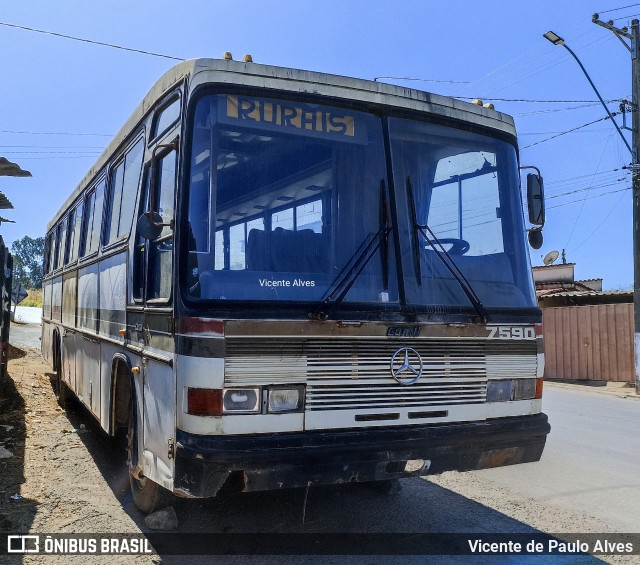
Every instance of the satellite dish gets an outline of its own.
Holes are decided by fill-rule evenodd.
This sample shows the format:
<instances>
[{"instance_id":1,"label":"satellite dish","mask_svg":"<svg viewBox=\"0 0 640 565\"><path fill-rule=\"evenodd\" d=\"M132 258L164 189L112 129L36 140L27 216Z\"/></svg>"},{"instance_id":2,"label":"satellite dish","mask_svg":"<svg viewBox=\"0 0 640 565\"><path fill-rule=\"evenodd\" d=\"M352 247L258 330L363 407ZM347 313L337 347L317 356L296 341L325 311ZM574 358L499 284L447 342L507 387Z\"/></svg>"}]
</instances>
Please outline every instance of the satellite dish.
<instances>
[{"instance_id":1,"label":"satellite dish","mask_svg":"<svg viewBox=\"0 0 640 565\"><path fill-rule=\"evenodd\" d=\"M558 258L559 254L559 252L555 250L554 250L545 255L545 256L543 260L544 266L548 266L554 263L554 261Z\"/></svg>"}]
</instances>

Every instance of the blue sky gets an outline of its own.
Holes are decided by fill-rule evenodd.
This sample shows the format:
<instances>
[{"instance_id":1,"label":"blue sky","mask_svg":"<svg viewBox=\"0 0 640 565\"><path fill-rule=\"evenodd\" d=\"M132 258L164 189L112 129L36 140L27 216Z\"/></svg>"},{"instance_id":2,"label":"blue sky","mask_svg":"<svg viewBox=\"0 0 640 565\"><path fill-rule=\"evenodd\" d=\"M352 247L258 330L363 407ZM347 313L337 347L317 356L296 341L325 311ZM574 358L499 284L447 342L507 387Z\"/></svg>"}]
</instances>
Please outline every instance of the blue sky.
<instances>
[{"instance_id":1,"label":"blue sky","mask_svg":"<svg viewBox=\"0 0 640 565\"><path fill-rule=\"evenodd\" d=\"M218 57L230 50L237 59L250 52L256 62L371 79L378 77L408 77L425 80L384 80L441 94L494 102L496 109L514 115L520 138L522 165L537 165L543 172L548 198L544 248L529 251L535 266L548 251L566 249L567 261L575 262L578 279L603 277L605 289L631 288L633 281L631 199L628 151L609 119L547 141L551 137L602 118L606 115L576 63L562 47L555 47L541 36L550 29L561 35L581 59L612 111L617 111L620 99L631 99L631 63L629 53L612 33L590 22L593 12L621 27L640 17L640 6L631 0L604 0L470 1L369 0L193 1L78 0L0 2L0 21L183 58ZM0 214L17 223L0 225L0 233L8 243L25 236L43 236L47 223L155 81L177 61L68 40L0 25L0 50L3 62L3 79L0 91L0 153L34 173L31 179L0 177L0 187L16 208Z\"/></svg>"}]
</instances>

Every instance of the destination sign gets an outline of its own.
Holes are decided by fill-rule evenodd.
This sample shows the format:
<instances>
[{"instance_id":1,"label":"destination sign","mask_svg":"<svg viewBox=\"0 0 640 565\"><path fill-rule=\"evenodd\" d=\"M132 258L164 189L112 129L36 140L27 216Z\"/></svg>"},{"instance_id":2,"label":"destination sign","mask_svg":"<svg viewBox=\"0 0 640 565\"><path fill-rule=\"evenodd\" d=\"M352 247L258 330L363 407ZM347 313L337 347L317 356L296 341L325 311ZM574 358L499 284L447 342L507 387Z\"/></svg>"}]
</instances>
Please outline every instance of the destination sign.
<instances>
[{"instance_id":1,"label":"destination sign","mask_svg":"<svg viewBox=\"0 0 640 565\"><path fill-rule=\"evenodd\" d=\"M229 95L221 97L222 106L218 114L218 119L227 123L240 123L244 126L257 127L261 129L276 130L316 137L328 138L354 142L364 142L363 136L364 130L362 122L356 115L339 109L296 102L281 101L237 95Z\"/></svg>"}]
</instances>

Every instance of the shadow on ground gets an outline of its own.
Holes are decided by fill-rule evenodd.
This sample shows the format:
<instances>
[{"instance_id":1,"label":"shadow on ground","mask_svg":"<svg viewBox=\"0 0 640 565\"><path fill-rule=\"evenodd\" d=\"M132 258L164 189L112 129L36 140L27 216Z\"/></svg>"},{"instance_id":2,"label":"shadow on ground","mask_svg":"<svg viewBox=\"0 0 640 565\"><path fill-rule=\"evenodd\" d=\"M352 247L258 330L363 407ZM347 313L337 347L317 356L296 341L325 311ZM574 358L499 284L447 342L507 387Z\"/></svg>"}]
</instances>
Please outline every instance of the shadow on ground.
<instances>
[{"instance_id":1,"label":"shadow on ground","mask_svg":"<svg viewBox=\"0 0 640 565\"><path fill-rule=\"evenodd\" d=\"M20 496L21 486L25 481L25 453L26 425L25 402L18 390L11 373L11 361L18 359L25 356L25 352L13 346L9 346L9 356L8 373L0 382L0 542L0 547L4 547L7 540L6 535L28 532L34 519L37 510L38 502ZM15 557L12 562L20 562L21 558Z\"/></svg>"},{"instance_id":2,"label":"shadow on ground","mask_svg":"<svg viewBox=\"0 0 640 565\"><path fill-rule=\"evenodd\" d=\"M175 499L173 504L179 520L178 533L199 534L204 537L211 534L265 534L274 536L274 555L278 553L279 544L303 534L394 534L479 533L486 536L492 533L533 534L543 533L522 522L419 477L400 481L400 490L386 495L373 488L360 484L325 486L260 493L226 494L213 499L201 500ZM78 401L68 404L68 419L77 430L83 425L86 432L79 436L117 499L143 533L154 534L145 524L144 517L134 506L128 489L124 441L109 438L85 408ZM599 559L587 556L562 557L542 556L544 563L572 563L589 564L602 563ZM199 561L197 556L175 556L171 550L162 555L162 563L191 565ZM281 562L284 556L254 556L261 563ZM424 556L403 556L396 562L424 562ZM461 556L438 556L438 563L457 563ZM373 557L351 556L348 561L356 563L370 563ZM246 562L245 557L225 556L225 563ZM332 562L326 554L309 558L320 563ZM473 558L475 563L500 561L501 557L494 556L490 561ZM197 537L184 537L185 547ZM385 556L385 563L394 562L395 556ZM312 546L308 553L315 553ZM514 559L504 555L505 560Z\"/></svg>"}]
</instances>

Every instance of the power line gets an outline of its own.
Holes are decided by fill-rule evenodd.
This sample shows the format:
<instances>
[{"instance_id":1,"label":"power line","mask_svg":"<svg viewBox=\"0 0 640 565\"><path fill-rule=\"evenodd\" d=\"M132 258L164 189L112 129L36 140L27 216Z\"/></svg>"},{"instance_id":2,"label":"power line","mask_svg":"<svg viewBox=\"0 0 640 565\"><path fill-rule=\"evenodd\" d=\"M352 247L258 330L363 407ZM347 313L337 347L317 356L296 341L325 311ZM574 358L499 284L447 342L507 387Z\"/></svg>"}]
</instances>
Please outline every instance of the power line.
<instances>
[{"instance_id":1,"label":"power line","mask_svg":"<svg viewBox=\"0 0 640 565\"><path fill-rule=\"evenodd\" d=\"M613 19L612 21L614 21L631 18L640 15L640 14L630 14L630 15L618 17Z\"/></svg>"},{"instance_id":2,"label":"power line","mask_svg":"<svg viewBox=\"0 0 640 565\"><path fill-rule=\"evenodd\" d=\"M609 135L603 147L601 155L596 167L595 173L591 180L590 185L586 191L581 207L576 217L572 228L564 248L568 247L568 245L574 232L580 217L584 208L584 205L588 197L590 191L592 187L595 176L600 166L605 153L609 142L613 134L613 129Z\"/></svg>"},{"instance_id":3,"label":"power line","mask_svg":"<svg viewBox=\"0 0 640 565\"><path fill-rule=\"evenodd\" d=\"M566 191L585 190L582 186L586 183L585 179L590 178L592 183L597 180L598 184L591 187L594 189L599 188L620 182L628 179L631 174L630 167L624 166L613 169L602 171L552 181L545 181L545 193L547 198L551 198L570 193ZM625 176L620 177L621 174Z\"/></svg>"},{"instance_id":4,"label":"power line","mask_svg":"<svg viewBox=\"0 0 640 565\"><path fill-rule=\"evenodd\" d=\"M94 40L87 39L39 29L13 24L2 22L0 22L0 26L4 26L38 33L49 35L81 42L103 46L147 55L180 61L184 61L186 59L163 54L142 50L122 46Z\"/></svg>"},{"instance_id":5,"label":"power line","mask_svg":"<svg viewBox=\"0 0 640 565\"><path fill-rule=\"evenodd\" d=\"M613 172L617 172L623 170L627 170L623 167L613 169L590 174L576 176L574 177L569 177L564 179L560 179L552 181L545 181L545 186L560 184L564 183L568 181L573 181L579 179L590 177L597 175L608 174Z\"/></svg>"},{"instance_id":6,"label":"power line","mask_svg":"<svg viewBox=\"0 0 640 565\"><path fill-rule=\"evenodd\" d=\"M502 84L498 83L491 92L498 92L523 81L541 73L569 59L567 56L562 55L548 62L543 63L539 66L530 70L523 68L523 74L506 77ZM605 36L599 38L594 41L576 49L576 51L581 52L598 44L606 42L611 40L613 36L609 37Z\"/></svg>"},{"instance_id":7,"label":"power line","mask_svg":"<svg viewBox=\"0 0 640 565\"><path fill-rule=\"evenodd\" d=\"M615 209L620 203L623 199L625 195L621 194L617 201L612 207L607 214L598 225L596 228L592 229L587 237L576 247L571 250L571 252L575 252L587 242L606 222Z\"/></svg>"},{"instance_id":8,"label":"power line","mask_svg":"<svg viewBox=\"0 0 640 565\"><path fill-rule=\"evenodd\" d=\"M95 159L97 155L79 155L75 156L66 156L44 157L20 157L20 161L31 160L48 160L71 159Z\"/></svg>"},{"instance_id":9,"label":"power line","mask_svg":"<svg viewBox=\"0 0 640 565\"><path fill-rule=\"evenodd\" d=\"M489 96L479 96L475 97L450 95L450 97L463 99L466 100L470 100L478 98L493 101L515 102L534 103L589 103L589 104L601 102L598 100L568 100L546 99L518 99L500 98L496 98ZM611 100L605 100L606 103L611 103L620 102L616 98Z\"/></svg>"},{"instance_id":10,"label":"power line","mask_svg":"<svg viewBox=\"0 0 640 565\"><path fill-rule=\"evenodd\" d=\"M547 132L519 132L518 137L528 136L545 135L550 135L559 133L563 133L559 131L549 131ZM608 132L608 129L594 129L592 130L582 130L575 133L597 133Z\"/></svg>"},{"instance_id":11,"label":"power line","mask_svg":"<svg viewBox=\"0 0 640 565\"><path fill-rule=\"evenodd\" d=\"M100 149L104 149L104 146L100 145L0 145L1 148L6 149L86 149L87 151L91 150ZM18 150L17 153L21 153Z\"/></svg>"},{"instance_id":12,"label":"power line","mask_svg":"<svg viewBox=\"0 0 640 565\"><path fill-rule=\"evenodd\" d=\"M88 150L84 151L3 151L2 153L6 155L15 155L38 154L45 154L49 155L60 154L80 154L99 155L101 151Z\"/></svg>"},{"instance_id":13,"label":"power line","mask_svg":"<svg viewBox=\"0 0 640 565\"><path fill-rule=\"evenodd\" d=\"M432 82L439 83L462 84L471 84L467 81L441 80L437 79L428 79L408 77L381 76L375 78L372 80L377 81L380 79L385 79L398 80L409 81Z\"/></svg>"},{"instance_id":14,"label":"power line","mask_svg":"<svg viewBox=\"0 0 640 565\"><path fill-rule=\"evenodd\" d=\"M624 9L633 7L638 6L640 6L640 3L637 3L633 4L617 8L607 10L603 11L599 11L596 13L600 14L609 13L614 11L618 11Z\"/></svg>"},{"instance_id":15,"label":"power line","mask_svg":"<svg viewBox=\"0 0 640 565\"><path fill-rule=\"evenodd\" d=\"M609 115L599 119L566 131L526 146L519 148L522 150L532 147L551 140L556 138L578 130L593 124L609 119ZM613 117L619 113L613 112L612 115Z\"/></svg>"},{"instance_id":16,"label":"power line","mask_svg":"<svg viewBox=\"0 0 640 565\"><path fill-rule=\"evenodd\" d=\"M113 137L113 134L93 133L71 132L39 132L31 131L9 130L0 130L0 133L22 134L35 135L57 135L80 136L90 136Z\"/></svg>"},{"instance_id":17,"label":"power line","mask_svg":"<svg viewBox=\"0 0 640 565\"><path fill-rule=\"evenodd\" d=\"M489 83L494 85L494 93L496 84L502 84L506 80L510 79L515 73L521 72L525 69L530 68L540 60L549 58L549 49L541 49L540 44L534 47L529 49L512 59L474 80L472 83L480 85ZM592 33L591 30L578 37ZM571 29L578 28L575 24ZM477 88L478 91L483 88Z\"/></svg>"},{"instance_id":18,"label":"power line","mask_svg":"<svg viewBox=\"0 0 640 565\"><path fill-rule=\"evenodd\" d=\"M608 187L614 187L618 186L624 181L628 182L630 179L627 177L624 178L605 179L600 183L591 187L589 190L584 183L565 187L565 189L560 189L556 192L551 194L547 193L544 197L548 200L552 200L558 198L562 198L590 190L594 191L604 189Z\"/></svg>"},{"instance_id":19,"label":"power line","mask_svg":"<svg viewBox=\"0 0 640 565\"><path fill-rule=\"evenodd\" d=\"M599 106L601 102L592 102L594 103L584 104L577 106L566 107L558 108L550 108L526 112L516 113L512 114L513 117L526 117L536 115L551 113L555 113L565 111L570 111L590 107Z\"/></svg>"},{"instance_id":20,"label":"power line","mask_svg":"<svg viewBox=\"0 0 640 565\"><path fill-rule=\"evenodd\" d=\"M548 207L548 209L552 209L560 207L577 203L582 203L586 200L590 200L592 199L610 195L624 191L631 190L633 187L627 187L614 191L610 191L596 195L590 197L585 199L580 199Z\"/></svg>"},{"instance_id":21,"label":"power line","mask_svg":"<svg viewBox=\"0 0 640 565\"><path fill-rule=\"evenodd\" d=\"M551 194L551 195L548 194L544 197L547 199L560 198L566 196L583 192L588 192L592 190L618 185L621 182L629 180L625 178L620 178L610 182L603 183L598 185L581 188L560 193Z\"/></svg>"}]
</instances>

